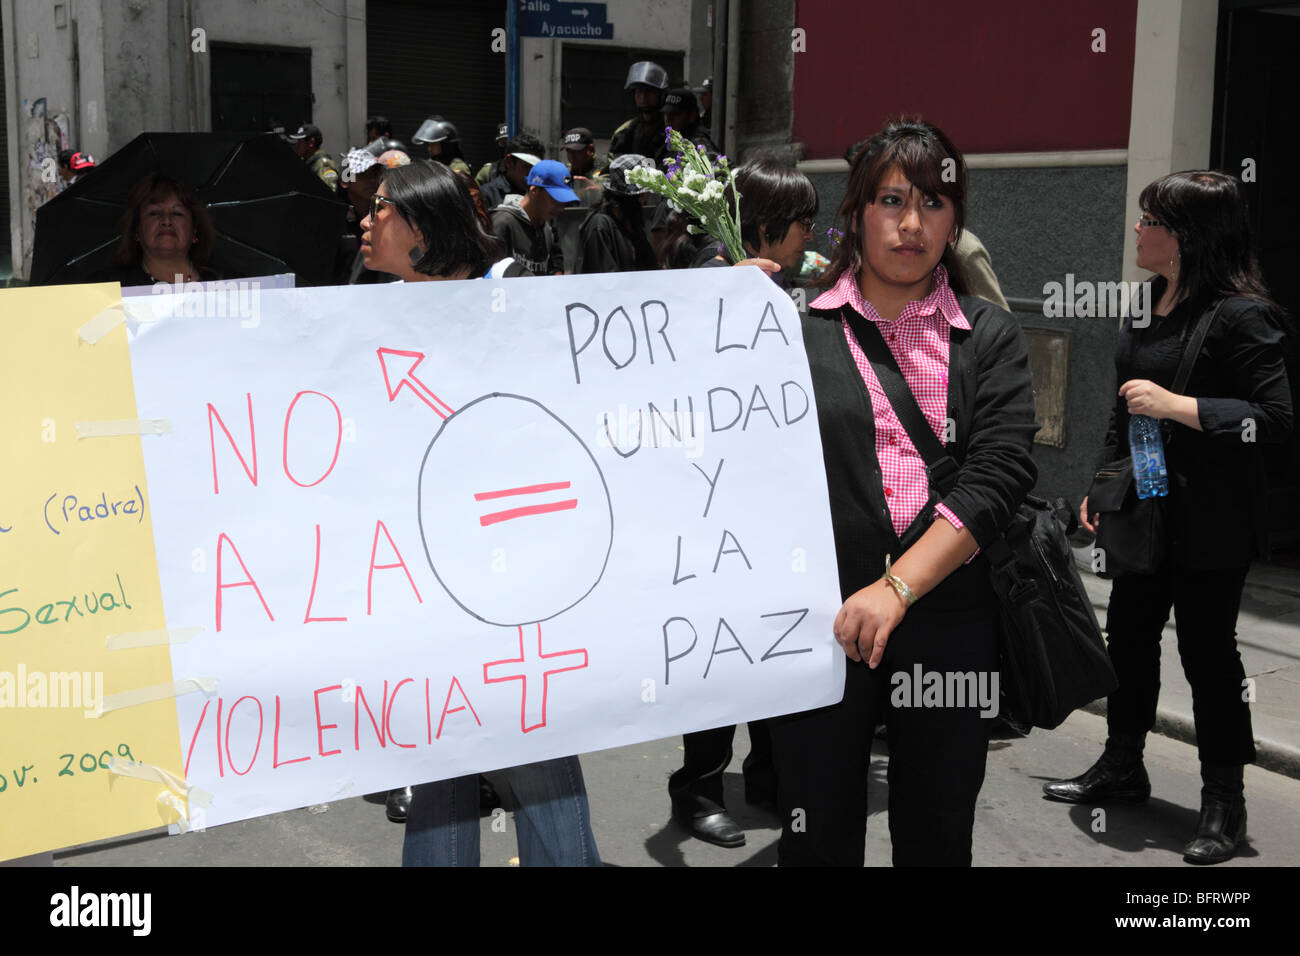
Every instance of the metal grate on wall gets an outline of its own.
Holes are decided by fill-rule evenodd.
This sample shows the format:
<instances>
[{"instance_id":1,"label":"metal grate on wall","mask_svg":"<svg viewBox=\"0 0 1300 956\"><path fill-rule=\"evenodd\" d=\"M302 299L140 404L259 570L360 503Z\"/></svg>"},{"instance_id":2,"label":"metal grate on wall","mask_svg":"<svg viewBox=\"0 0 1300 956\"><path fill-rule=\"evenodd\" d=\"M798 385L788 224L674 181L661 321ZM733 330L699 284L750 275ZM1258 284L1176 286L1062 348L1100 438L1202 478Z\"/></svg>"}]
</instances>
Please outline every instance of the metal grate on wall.
<instances>
[{"instance_id":1,"label":"metal grate on wall","mask_svg":"<svg viewBox=\"0 0 1300 956\"><path fill-rule=\"evenodd\" d=\"M371 0L366 4L367 68L368 94L367 115L383 114L393 122L393 135L415 149L410 139L425 117L439 114L456 125L465 157L473 168L497 158L495 139L498 124L505 121L506 54L493 51L493 29L506 27L506 5L500 0L469 3L460 0Z\"/></svg>"}]
</instances>

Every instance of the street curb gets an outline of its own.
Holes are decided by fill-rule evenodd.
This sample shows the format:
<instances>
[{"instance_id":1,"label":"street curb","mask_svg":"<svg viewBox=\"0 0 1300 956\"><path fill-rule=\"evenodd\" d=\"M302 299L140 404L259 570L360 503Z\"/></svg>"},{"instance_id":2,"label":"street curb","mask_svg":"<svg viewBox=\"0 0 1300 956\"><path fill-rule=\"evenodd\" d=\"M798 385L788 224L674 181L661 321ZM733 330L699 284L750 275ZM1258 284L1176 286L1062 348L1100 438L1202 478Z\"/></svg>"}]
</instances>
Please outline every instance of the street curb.
<instances>
[{"instance_id":1,"label":"street curb","mask_svg":"<svg viewBox=\"0 0 1300 956\"><path fill-rule=\"evenodd\" d=\"M1300 749L1273 740L1257 737L1255 741L1257 756L1255 763L1257 767L1300 780ZM1195 746L1196 738L1194 723L1189 716L1162 708L1157 710L1154 732L1166 737ZM1106 701L1098 700L1084 706L1081 710L1103 717L1107 714Z\"/></svg>"}]
</instances>

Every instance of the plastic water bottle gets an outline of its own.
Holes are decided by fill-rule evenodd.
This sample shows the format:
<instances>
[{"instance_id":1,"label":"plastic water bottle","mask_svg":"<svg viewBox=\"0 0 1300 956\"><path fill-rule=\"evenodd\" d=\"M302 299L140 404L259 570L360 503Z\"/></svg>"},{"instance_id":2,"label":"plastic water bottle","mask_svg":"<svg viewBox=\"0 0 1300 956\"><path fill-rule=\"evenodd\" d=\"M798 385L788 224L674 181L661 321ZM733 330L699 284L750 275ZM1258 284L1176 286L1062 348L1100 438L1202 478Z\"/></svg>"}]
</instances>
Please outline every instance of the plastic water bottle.
<instances>
[{"instance_id":1,"label":"plastic water bottle","mask_svg":"<svg viewBox=\"0 0 1300 956\"><path fill-rule=\"evenodd\" d=\"M1146 415L1131 415L1129 426L1129 435L1134 477L1139 498L1145 499L1168 495L1168 481L1163 444L1158 421Z\"/></svg>"}]
</instances>

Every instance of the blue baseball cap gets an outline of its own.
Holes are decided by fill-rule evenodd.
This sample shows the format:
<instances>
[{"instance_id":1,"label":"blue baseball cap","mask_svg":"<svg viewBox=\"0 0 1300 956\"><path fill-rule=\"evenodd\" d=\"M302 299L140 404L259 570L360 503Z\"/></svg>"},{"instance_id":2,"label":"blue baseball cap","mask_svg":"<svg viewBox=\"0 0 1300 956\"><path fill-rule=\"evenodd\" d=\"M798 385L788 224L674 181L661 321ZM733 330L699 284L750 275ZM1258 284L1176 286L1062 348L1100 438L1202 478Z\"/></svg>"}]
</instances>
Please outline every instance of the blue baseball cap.
<instances>
[{"instance_id":1,"label":"blue baseball cap","mask_svg":"<svg viewBox=\"0 0 1300 956\"><path fill-rule=\"evenodd\" d=\"M556 160L541 160L532 167L526 179L527 186L538 186L545 189L551 197L562 203L579 202L579 198L568 183L569 169Z\"/></svg>"}]
</instances>

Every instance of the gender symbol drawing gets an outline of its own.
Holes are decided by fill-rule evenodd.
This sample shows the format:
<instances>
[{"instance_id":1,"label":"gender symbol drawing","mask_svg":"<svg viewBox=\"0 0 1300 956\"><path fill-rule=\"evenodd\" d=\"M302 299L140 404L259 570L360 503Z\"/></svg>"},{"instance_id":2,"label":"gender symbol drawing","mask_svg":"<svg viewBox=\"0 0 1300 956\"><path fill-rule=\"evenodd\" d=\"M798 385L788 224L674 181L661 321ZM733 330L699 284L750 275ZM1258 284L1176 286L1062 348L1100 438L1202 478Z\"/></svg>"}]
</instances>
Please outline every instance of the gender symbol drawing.
<instances>
[{"instance_id":1,"label":"gender symbol drawing","mask_svg":"<svg viewBox=\"0 0 1300 956\"><path fill-rule=\"evenodd\" d=\"M418 488L419 525L427 559L437 580L462 611L486 623L517 629L520 656L484 663L484 682L521 681L521 729L526 733L545 726L549 677L588 666L586 649L544 652L541 625L582 601L601 580L612 548L613 513L607 485L596 459L570 426L533 398L505 393L488 393L454 410L415 375L424 353L380 348L378 353L390 402L405 386L444 420L423 455ZM556 540L566 541L572 560L559 560L554 552ZM541 679L541 691L529 694L531 680ZM394 370L407 369L399 379L390 374L390 360Z\"/></svg>"}]
</instances>

